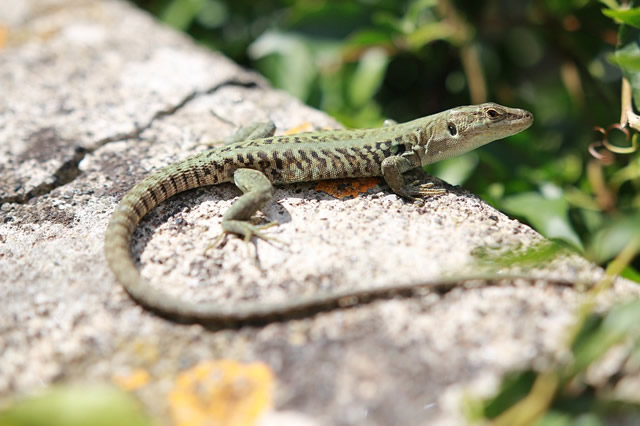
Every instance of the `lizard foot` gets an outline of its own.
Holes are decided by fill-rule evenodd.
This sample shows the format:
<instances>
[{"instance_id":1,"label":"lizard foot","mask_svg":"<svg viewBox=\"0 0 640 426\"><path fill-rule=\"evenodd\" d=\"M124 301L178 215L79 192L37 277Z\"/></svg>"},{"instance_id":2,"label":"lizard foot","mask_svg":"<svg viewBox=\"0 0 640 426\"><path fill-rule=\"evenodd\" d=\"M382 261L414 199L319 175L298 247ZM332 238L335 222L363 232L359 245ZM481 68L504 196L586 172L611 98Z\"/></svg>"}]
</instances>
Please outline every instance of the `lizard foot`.
<instances>
[{"instance_id":1,"label":"lizard foot","mask_svg":"<svg viewBox=\"0 0 640 426\"><path fill-rule=\"evenodd\" d=\"M249 242L253 236L266 241L274 241L281 242L276 238L265 234L263 231L274 226L278 226L279 222L272 222L262 225L254 225L244 221L234 220L230 220L223 223L223 232L236 234L242 237L245 242Z\"/></svg>"},{"instance_id":2,"label":"lizard foot","mask_svg":"<svg viewBox=\"0 0 640 426\"><path fill-rule=\"evenodd\" d=\"M245 243L249 243L252 237L256 237L266 241L274 241L284 245L287 244L276 238L268 235L263 232L263 231L274 226L278 226L279 222L272 222L262 225L255 225L239 220L229 220L222 222L223 230L219 236L215 240L215 241L206 247L204 253L205 253L210 249L219 245L220 241L228 235L230 234L234 234L242 237Z\"/></svg>"}]
</instances>

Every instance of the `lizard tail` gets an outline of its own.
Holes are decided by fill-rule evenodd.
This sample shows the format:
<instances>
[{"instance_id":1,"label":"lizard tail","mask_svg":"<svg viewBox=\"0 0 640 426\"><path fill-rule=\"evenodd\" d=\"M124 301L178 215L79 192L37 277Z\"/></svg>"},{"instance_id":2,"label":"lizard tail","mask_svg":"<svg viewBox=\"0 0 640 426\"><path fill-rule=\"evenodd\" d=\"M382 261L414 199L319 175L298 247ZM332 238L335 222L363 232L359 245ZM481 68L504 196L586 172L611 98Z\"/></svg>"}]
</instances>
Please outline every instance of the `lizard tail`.
<instances>
[{"instance_id":1,"label":"lizard tail","mask_svg":"<svg viewBox=\"0 0 640 426\"><path fill-rule=\"evenodd\" d=\"M222 167L216 162L209 162L208 164L196 165L193 159L188 158L166 168L142 181L123 197L111 217L105 233L104 250L107 263L117 279L134 300L153 311L178 319L194 319L192 314L193 308L189 303L176 300L153 286L141 276L131 256L130 244L133 233L140 221L148 212L167 199L183 191L209 185L213 185L227 180L221 171Z\"/></svg>"},{"instance_id":2,"label":"lizard tail","mask_svg":"<svg viewBox=\"0 0 640 426\"><path fill-rule=\"evenodd\" d=\"M111 218L105 234L105 253L108 264L118 280L133 299L146 308L168 318L183 322L196 322L221 326L235 326L247 323L264 323L277 320L306 317L317 312L369 302L384 296L393 295L413 294L416 288L428 287L437 291L446 291L465 281L473 280L498 281L519 279L536 279L519 276L505 276L494 273L442 278L431 281L426 281L392 284L374 288L351 289L342 291L288 299L279 303L248 302L225 305L213 302L191 302L173 297L154 286L140 275L131 255L130 242L133 233L142 217L159 203L180 192L201 186L218 183L226 179L222 175L211 171L212 178L205 178L204 174L197 179L183 176L186 170L178 163L146 179L136 186L122 199ZM546 278L549 280L565 284L564 281Z\"/></svg>"},{"instance_id":3,"label":"lizard tail","mask_svg":"<svg viewBox=\"0 0 640 426\"><path fill-rule=\"evenodd\" d=\"M317 312L368 302L385 295L409 293L420 287L429 287L442 290L450 288L462 281L483 279L492 280L509 278L494 275L450 278L427 281L389 285L376 288L353 289L297 298L288 298L285 302L275 303L249 302L225 305L213 302L192 302L171 296L152 284L141 276L131 255L130 242L134 231L141 219L152 209L165 200L182 191L229 180L225 175L219 162L195 166L193 161L188 159L168 167L144 180L133 188L121 201L112 215L105 234L105 254L109 267L131 297L142 306L165 317L182 322L214 323L218 326L235 326L246 323L264 323L277 320L305 317Z\"/></svg>"}]
</instances>

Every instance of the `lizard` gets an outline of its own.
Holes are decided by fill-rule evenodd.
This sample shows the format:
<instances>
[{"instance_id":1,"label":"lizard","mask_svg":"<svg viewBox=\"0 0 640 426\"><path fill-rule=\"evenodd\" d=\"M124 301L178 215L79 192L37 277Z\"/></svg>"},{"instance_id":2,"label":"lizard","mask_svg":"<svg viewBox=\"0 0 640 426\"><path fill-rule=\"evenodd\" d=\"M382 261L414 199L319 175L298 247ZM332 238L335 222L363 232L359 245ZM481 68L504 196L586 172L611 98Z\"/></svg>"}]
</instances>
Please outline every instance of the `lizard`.
<instances>
[{"instance_id":1,"label":"lizard","mask_svg":"<svg viewBox=\"0 0 640 426\"><path fill-rule=\"evenodd\" d=\"M341 306L348 300L365 300L390 290L407 290L415 284L324 294L274 304L252 303L234 306L228 306L212 302L197 303L169 296L140 275L131 255L130 245L133 232L142 218L152 209L167 199L186 190L233 181L243 193L223 215L221 226L224 234L235 234L249 241L252 237L270 239L263 230L274 224L254 225L248 221L273 195L273 185L330 179L381 176L394 193L407 200L420 200L424 197L443 194L446 190L435 188L431 182L418 185L406 183L402 173L445 159L460 155L491 142L519 133L532 125L534 116L526 110L502 106L495 103L462 106L404 123L369 129L331 130L278 136L274 136L275 126L249 128L238 132L231 143L196 154L170 165L141 181L122 198L110 218L104 237L104 250L107 263L116 278L135 301L160 315L187 322L253 322L304 314L324 306ZM439 283L446 285L463 279L449 279Z\"/></svg>"}]
</instances>

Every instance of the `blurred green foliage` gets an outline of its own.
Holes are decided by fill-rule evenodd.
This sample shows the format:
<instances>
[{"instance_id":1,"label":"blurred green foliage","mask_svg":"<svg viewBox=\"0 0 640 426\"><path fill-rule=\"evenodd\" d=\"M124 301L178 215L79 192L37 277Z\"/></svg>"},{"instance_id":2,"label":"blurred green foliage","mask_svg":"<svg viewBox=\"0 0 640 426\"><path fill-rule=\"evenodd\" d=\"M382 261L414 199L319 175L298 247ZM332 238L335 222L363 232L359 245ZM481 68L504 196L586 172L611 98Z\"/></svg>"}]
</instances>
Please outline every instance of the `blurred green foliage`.
<instances>
[{"instance_id":1,"label":"blurred green foliage","mask_svg":"<svg viewBox=\"0 0 640 426\"><path fill-rule=\"evenodd\" d=\"M494 426L552 425L557 426L603 426L611 424L634 425L640 421L640 402L637 391L640 377L640 336L637 325L640 320L640 304L637 300L615 306L605 314L590 314L585 318L569 346L571 355L543 373L528 369L507 374L503 379L502 386L494 396L485 400L468 397L466 403L467 416L471 421L491 420Z\"/></svg>"},{"instance_id":2,"label":"blurred green foliage","mask_svg":"<svg viewBox=\"0 0 640 426\"><path fill-rule=\"evenodd\" d=\"M275 86L285 89L312 106L323 109L349 127L377 126L386 117L404 121L463 104L491 101L532 110L536 119L534 126L526 132L458 158L435 164L428 172L464 186L507 213L525 220L546 236L561 241L601 264L610 260L631 238L640 238L640 222L634 213L640 205L640 157L637 152L615 155L597 144L604 135L593 130L594 126L601 126L612 145L629 146L629 134L608 127L620 121L621 105L620 86L623 73L631 82L636 103L640 102L640 45L637 30L640 14L620 6L616 0L490 0L479 2L456 0L234 0L134 0L169 24L192 35L196 40L267 76ZM640 262L637 258L624 274L637 278ZM596 160L587 150L594 141L596 154L603 153L604 160ZM616 52L619 30L621 44Z\"/></svg>"}]
</instances>

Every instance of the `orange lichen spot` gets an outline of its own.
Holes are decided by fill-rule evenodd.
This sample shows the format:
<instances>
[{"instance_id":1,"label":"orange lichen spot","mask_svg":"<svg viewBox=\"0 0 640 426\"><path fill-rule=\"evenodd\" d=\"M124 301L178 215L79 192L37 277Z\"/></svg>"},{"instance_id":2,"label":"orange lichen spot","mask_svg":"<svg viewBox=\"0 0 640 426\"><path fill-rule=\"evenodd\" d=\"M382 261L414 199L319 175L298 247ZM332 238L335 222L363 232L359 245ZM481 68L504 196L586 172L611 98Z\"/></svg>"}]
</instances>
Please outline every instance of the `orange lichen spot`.
<instances>
[{"instance_id":1,"label":"orange lichen spot","mask_svg":"<svg viewBox=\"0 0 640 426\"><path fill-rule=\"evenodd\" d=\"M149 373L143 369L140 368L136 369L131 369L128 373L124 374L120 374L113 377L113 382L122 389L128 391L132 391L140 388L146 385L150 381L151 377Z\"/></svg>"},{"instance_id":2,"label":"orange lichen spot","mask_svg":"<svg viewBox=\"0 0 640 426\"><path fill-rule=\"evenodd\" d=\"M173 390L167 395L174 426L246 426L255 425L262 414L271 407L274 379L272 371L263 363L242 364L232 360L204 361L178 375Z\"/></svg>"},{"instance_id":3,"label":"orange lichen spot","mask_svg":"<svg viewBox=\"0 0 640 426\"><path fill-rule=\"evenodd\" d=\"M0 49L1 49L7 44L9 33L9 29L6 27L0 24Z\"/></svg>"},{"instance_id":4,"label":"orange lichen spot","mask_svg":"<svg viewBox=\"0 0 640 426\"><path fill-rule=\"evenodd\" d=\"M308 122L305 122L288 130L283 133L286 135L290 135L305 132L313 131L314 129L312 124Z\"/></svg>"},{"instance_id":5,"label":"orange lichen spot","mask_svg":"<svg viewBox=\"0 0 640 426\"><path fill-rule=\"evenodd\" d=\"M319 181L315 187L316 190L325 192L337 198L357 197L359 193L365 193L370 189L381 183L379 178L359 178L357 179L338 179Z\"/></svg>"}]
</instances>

